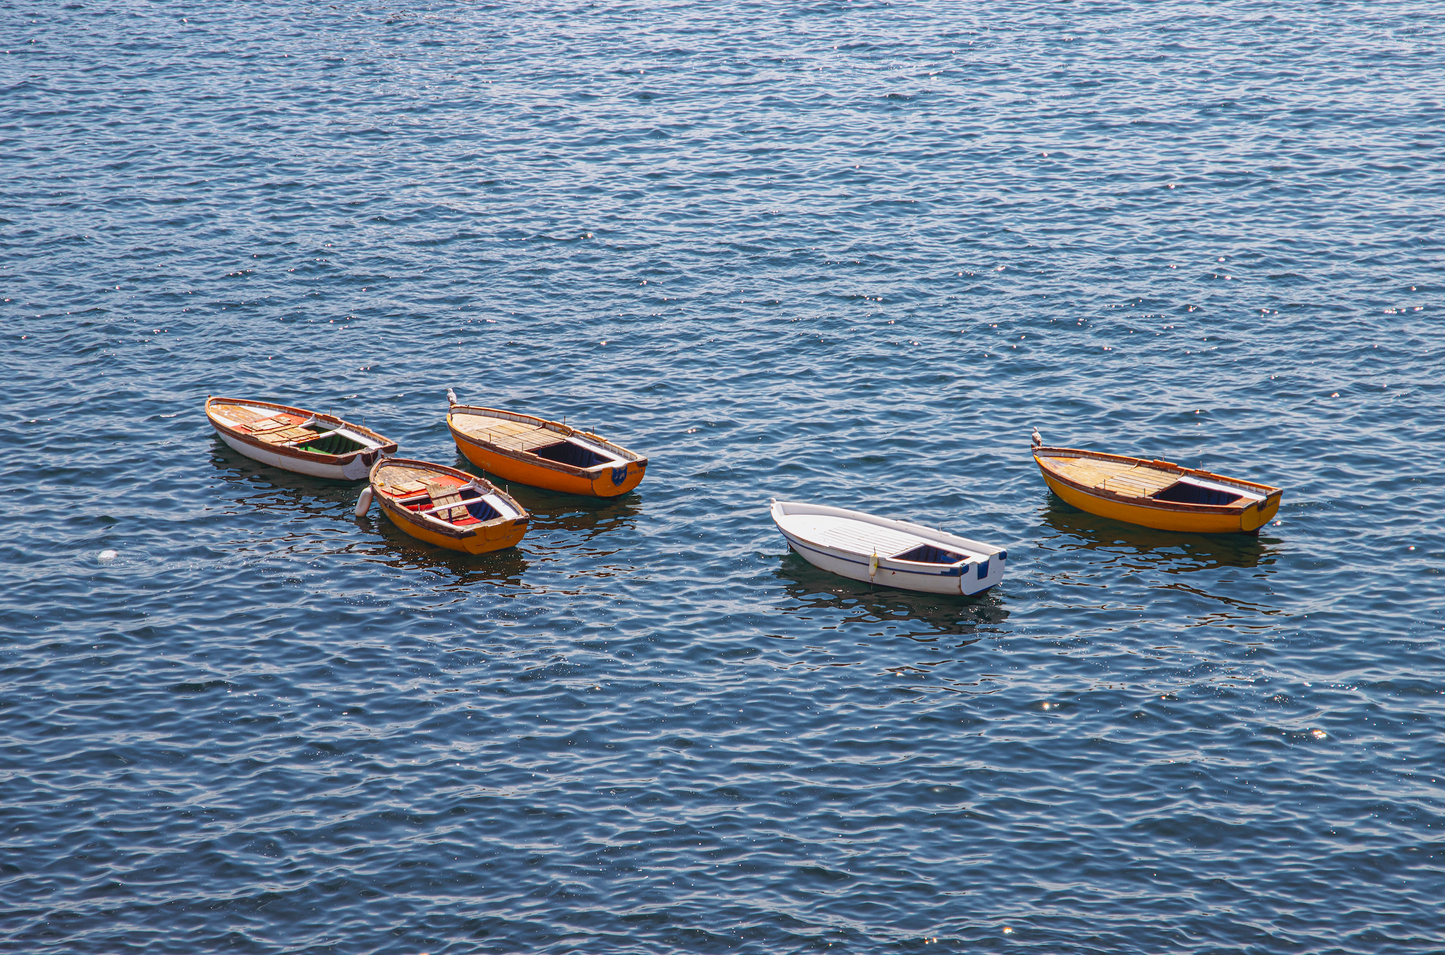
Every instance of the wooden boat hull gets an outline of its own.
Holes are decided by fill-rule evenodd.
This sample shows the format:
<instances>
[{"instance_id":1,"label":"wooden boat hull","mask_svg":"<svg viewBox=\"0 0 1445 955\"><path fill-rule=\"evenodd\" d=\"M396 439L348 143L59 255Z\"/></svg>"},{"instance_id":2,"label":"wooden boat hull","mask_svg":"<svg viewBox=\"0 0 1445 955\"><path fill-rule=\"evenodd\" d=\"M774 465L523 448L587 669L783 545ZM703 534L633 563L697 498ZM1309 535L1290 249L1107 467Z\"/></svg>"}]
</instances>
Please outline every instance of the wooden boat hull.
<instances>
[{"instance_id":1,"label":"wooden boat hull","mask_svg":"<svg viewBox=\"0 0 1445 955\"><path fill-rule=\"evenodd\" d=\"M894 521L855 511L818 505L773 501L770 514L792 550L815 567L855 581L923 593L974 596L1002 583L1008 553L1000 548L908 522ZM903 559L899 556L921 546L950 551L964 559L947 564Z\"/></svg>"},{"instance_id":2,"label":"wooden boat hull","mask_svg":"<svg viewBox=\"0 0 1445 955\"><path fill-rule=\"evenodd\" d=\"M536 417L481 407L453 405L446 421L459 451L470 463L508 482L567 493L604 498L617 497L636 488L645 475L648 459L587 432ZM533 451L559 447L567 442L600 461L585 467L547 459Z\"/></svg>"},{"instance_id":3,"label":"wooden boat hull","mask_svg":"<svg viewBox=\"0 0 1445 955\"><path fill-rule=\"evenodd\" d=\"M1063 448L1036 448L1033 456L1048 487L1065 502L1088 513L1160 530L1191 533L1256 533L1276 515L1282 498L1281 489L1163 462ZM1183 484L1239 495L1239 499L1229 504L1194 504L1156 499L1154 495ZM1088 480L1071 479L1055 460L1072 457L1091 462L1100 462L1112 470L1097 473L1114 475L1090 486ZM1121 483L1130 479L1144 482L1132 485ZM1137 472L1137 479L1124 477Z\"/></svg>"},{"instance_id":4,"label":"wooden boat hull","mask_svg":"<svg viewBox=\"0 0 1445 955\"><path fill-rule=\"evenodd\" d=\"M211 397L206 402L207 417L220 439L235 451L260 463L315 477L347 481L366 480L373 463L397 451L397 444L370 430L336 417L276 403L250 399ZM251 424L267 420L280 424L290 423L292 431L298 431L303 421L327 428L331 435L316 434L317 439L343 442L358 447L342 454L308 450L306 441L281 443L252 433Z\"/></svg>"},{"instance_id":5,"label":"wooden boat hull","mask_svg":"<svg viewBox=\"0 0 1445 955\"><path fill-rule=\"evenodd\" d=\"M426 462L394 458L379 462L371 469L370 478L373 499L396 527L414 538L446 549L477 555L516 546L526 534L530 517L519 503L489 482L459 470ZM430 478L458 489L473 488L480 492L477 498L456 504L451 510L462 510L467 503L477 507L486 501L488 510L497 512L495 517L479 520L467 516L468 524L460 525L432 516L407 505L408 496L397 492L398 483L418 482L418 478Z\"/></svg>"}]
</instances>

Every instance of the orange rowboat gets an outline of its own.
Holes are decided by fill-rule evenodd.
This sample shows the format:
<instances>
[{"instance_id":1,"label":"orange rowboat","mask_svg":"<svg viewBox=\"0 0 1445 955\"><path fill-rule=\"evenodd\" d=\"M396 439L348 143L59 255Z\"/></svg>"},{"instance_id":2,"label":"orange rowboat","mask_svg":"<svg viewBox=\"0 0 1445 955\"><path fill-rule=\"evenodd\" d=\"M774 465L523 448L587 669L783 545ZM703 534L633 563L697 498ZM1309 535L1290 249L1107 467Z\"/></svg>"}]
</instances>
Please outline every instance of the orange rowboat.
<instances>
[{"instance_id":1,"label":"orange rowboat","mask_svg":"<svg viewBox=\"0 0 1445 955\"><path fill-rule=\"evenodd\" d=\"M648 459L595 435L534 416L488 408L456 404L453 398L446 422L461 454L478 467L509 482L563 492L605 498L616 497L634 489L643 478Z\"/></svg>"},{"instance_id":2,"label":"orange rowboat","mask_svg":"<svg viewBox=\"0 0 1445 955\"><path fill-rule=\"evenodd\" d=\"M375 499L388 518L401 530L417 539L456 551L480 554L515 546L526 533L530 516L516 500L489 482L454 468L419 461L393 458L378 462L370 472L370 486L363 491L355 512L359 518Z\"/></svg>"}]
</instances>

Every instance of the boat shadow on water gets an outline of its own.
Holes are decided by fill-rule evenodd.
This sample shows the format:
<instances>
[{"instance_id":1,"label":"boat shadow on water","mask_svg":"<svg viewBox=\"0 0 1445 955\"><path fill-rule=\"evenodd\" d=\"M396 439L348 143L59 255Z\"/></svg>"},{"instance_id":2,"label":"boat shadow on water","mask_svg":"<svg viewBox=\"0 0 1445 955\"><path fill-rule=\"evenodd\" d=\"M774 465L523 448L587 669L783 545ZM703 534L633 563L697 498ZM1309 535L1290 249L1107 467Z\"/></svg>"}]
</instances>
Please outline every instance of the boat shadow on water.
<instances>
[{"instance_id":1,"label":"boat shadow on water","mask_svg":"<svg viewBox=\"0 0 1445 955\"><path fill-rule=\"evenodd\" d=\"M364 483L309 476L262 464L231 449L216 437L213 441L212 465L221 473L221 478L240 492L243 488L248 494L234 497L235 503L265 510L274 509L290 512L299 512L308 517L335 516L335 507L344 504L354 505Z\"/></svg>"},{"instance_id":2,"label":"boat shadow on water","mask_svg":"<svg viewBox=\"0 0 1445 955\"><path fill-rule=\"evenodd\" d=\"M634 490L613 498L601 498L551 491L513 483L509 484L502 479L483 471L458 453L454 467L485 478L502 487L530 513L532 522L529 538L539 530L564 532L586 541L631 527L642 512L640 495Z\"/></svg>"},{"instance_id":3,"label":"boat shadow on water","mask_svg":"<svg viewBox=\"0 0 1445 955\"><path fill-rule=\"evenodd\" d=\"M512 588L525 588L524 575L529 565L526 555L517 546L475 555L445 548L416 539L397 528L387 517L374 510L356 521L359 526L376 534L381 539L358 549L368 560L397 570L426 571L445 578L452 584L463 586L483 583Z\"/></svg>"},{"instance_id":4,"label":"boat shadow on water","mask_svg":"<svg viewBox=\"0 0 1445 955\"><path fill-rule=\"evenodd\" d=\"M780 560L773 576L782 583L791 603L778 607L783 614L802 617L828 616L831 626L879 627L896 634L929 643L942 637L962 637L957 646L969 645L1000 626L1010 614L996 588L975 596L927 594L861 583L820 570L790 550Z\"/></svg>"},{"instance_id":5,"label":"boat shadow on water","mask_svg":"<svg viewBox=\"0 0 1445 955\"><path fill-rule=\"evenodd\" d=\"M1277 562L1279 540L1266 534L1201 534L1157 530L1098 516L1078 509L1051 495L1039 518L1045 532L1041 537L1060 550L1116 550L1122 546L1132 548L1138 556L1159 563L1158 570L1175 573L1229 567L1246 568L1267 567Z\"/></svg>"},{"instance_id":6,"label":"boat shadow on water","mask_svg":"<svg viewBox=\"0 0 1445 955\"><path fill-rule=\"evenodd\" d=\"M517 547L480 555L456 552L422 542L400 531L375 506L362 518L354 518L354 508L365 483L312 477L261 464L234 451L216 438L212 462L226 482L233 487L232 502L237 506L269 511L290 520L303 522L308 528L307 540L316 541L317 520L331 519L341 533L327 536L330 551L352 553L366 560L399 570L430 571L457 585L487 583L508 587L524 587L523 576L529 562ZM277 527L276 539L295 535L295 527ZM363 539L353 536L359 529Z\"/></svg>"},{"instance_id":7,"label":"boat shadow on water","mask_svg":"<svg viewBox=\"0 0 1445 955\"><path fill-rule=\"evenodd\" d=\"M1093 515L1052 497L1041 511L1038 537L1040 580L1052 593L1108 593L1116 600L1148 600L1159 613L1171 606L1183 626L1213 626L1253 634L1275 630L1288 615L1275 594L1275 578L1282 568L1281 541L1277 538L1247 534L1197 534L1156 530ZM1091 588L1087 591L1071 591L1075 587Z\"/></svg>"}]
</instances>

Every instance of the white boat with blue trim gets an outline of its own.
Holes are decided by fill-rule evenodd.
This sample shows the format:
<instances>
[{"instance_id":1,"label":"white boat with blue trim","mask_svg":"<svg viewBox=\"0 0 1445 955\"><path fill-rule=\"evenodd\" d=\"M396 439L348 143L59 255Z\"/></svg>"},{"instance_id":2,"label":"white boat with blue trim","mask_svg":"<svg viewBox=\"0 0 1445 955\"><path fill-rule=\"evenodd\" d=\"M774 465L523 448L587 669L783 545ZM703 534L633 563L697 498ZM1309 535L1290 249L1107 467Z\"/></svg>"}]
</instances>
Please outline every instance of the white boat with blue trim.
<instances>
[{"instance_id":1,"label":"white boat with blue trim","mask_svg":"<svg viewBox=\"0 0 1445 955\"><path fill-rule=\"evenodd\" d=\"M975 595L1001 583L1007 558L1005 549L908 522L892 520L849 509L773 500L770 514L791 548L811 564L826 571L861 582L926 593Z\"/></svg>"}]
</instances>

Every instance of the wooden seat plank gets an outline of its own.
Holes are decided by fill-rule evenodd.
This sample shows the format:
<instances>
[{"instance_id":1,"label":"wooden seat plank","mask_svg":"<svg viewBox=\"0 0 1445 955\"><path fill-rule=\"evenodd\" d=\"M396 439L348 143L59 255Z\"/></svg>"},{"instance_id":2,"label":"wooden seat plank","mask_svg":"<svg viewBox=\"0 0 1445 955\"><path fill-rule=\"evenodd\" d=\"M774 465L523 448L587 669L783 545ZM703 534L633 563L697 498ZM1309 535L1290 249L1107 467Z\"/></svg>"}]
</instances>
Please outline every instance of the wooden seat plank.
<instances>
[{"instance_id":1,"label":"wooden seat plank","mask_svg":"<svg viewBox=\"0 0 1445 955\"><path fill-rule=\"evenodd\" d=\"M521 422L484 415L466 414L453 416L453 423L457 430L477 440L511 451L528 452L563 440L563 436L541 425L531 422Z\"/></svg>"},{"instance_id":2,"label":"wooden seat plank","mask_svg":"<svg viewBox=\"0 0 1445 955\"><path fill-rule=\"evenodd\" d=\"M293 422L283 418L269 417L252 420L246 427L250 429L251 433L256 435L272 432L291 427Z\"/></svg>"},{"instance_id":3,"label":"wooden seat plank","mask_svg":"<svg viewBox=\"0 0 1445 955\"><path fill-rule=\"evenodd\" d=\"M256 423L273 417L272 413L259 411L248 406L233 404L216 404L212 406L214 412L229 421L249 427Z\"/></svg>"},{"instance_id":4,"label":"wooden seat plank","mask_svg":"<svg viewBox=\"0 0 1445 955\"><path fill-rule=\"evenodd\" d=\"M434 472L404 466L388 465L380 469L376 476L379 483L390 485L393 493L402 496L426 491L426 481L434 477Z\"/></svg>"}]
</instances>

